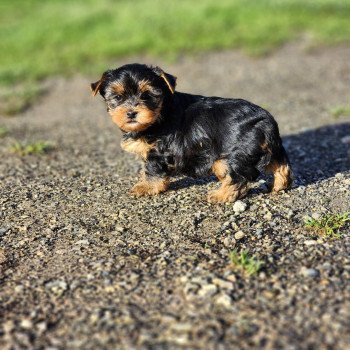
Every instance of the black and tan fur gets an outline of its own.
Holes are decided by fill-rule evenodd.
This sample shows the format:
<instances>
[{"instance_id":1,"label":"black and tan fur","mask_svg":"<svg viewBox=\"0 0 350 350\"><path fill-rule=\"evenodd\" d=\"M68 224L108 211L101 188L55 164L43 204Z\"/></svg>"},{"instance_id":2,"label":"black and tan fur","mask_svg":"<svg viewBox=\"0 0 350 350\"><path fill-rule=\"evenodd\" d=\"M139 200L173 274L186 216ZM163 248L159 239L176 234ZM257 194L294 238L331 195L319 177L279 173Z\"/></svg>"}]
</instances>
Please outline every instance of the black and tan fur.
<instances>
[{"instance_id":1,"label":"black and tan fur","mask_svg":"<svg viewBox=\"0 0 350 350\"><path fill-rule=\"evenodd\" d=\"M144 160L144 168L140 181L132 188L132 193L138 196L153 195L166 191L170 176L181 175L199 177L215 174L221 184L218 189L209 193L208 198L209 202L230 202L242 197L247 193L247 183L257 178L261 172L273 173L274 177L272 191L276 192L288 188L291 184L291 172L288 158L282 144L277 124L271 114L259 106L242 99L231 99L216 97L207 97L183 93L175 91L176 78L157 67L152 67L140 64L129 64L113 70L106 71L96 83L90 84L94 95L99 92L106 102L108 111L114 121L123 132L122 149L138 155Z\"/></svg>"}]
</instances>

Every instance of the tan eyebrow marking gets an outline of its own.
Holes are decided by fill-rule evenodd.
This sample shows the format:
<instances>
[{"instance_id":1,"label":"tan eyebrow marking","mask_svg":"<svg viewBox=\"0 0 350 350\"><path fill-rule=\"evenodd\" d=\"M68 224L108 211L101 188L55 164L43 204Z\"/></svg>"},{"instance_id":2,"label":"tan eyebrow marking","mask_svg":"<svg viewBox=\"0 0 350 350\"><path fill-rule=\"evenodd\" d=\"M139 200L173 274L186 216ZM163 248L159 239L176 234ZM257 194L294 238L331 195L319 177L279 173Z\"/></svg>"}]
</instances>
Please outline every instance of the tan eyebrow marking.
<instances>
[{"instance_id":1,"label":"tan eyebrow marking","mask_svg":"<svg viewBox=\"0 0 350 350\"><path fill-rule=\"evenodd\" d=\"M140 92L143 92L151 90L151 88L150 81L149 81L145 79L144 79L140 81L138 85L139 85L139 88Z\"/></svg>"},{"instance_id":2,"label":"tan eyebrow marking","mask_svg":"<svg viewBox=\"0 0 350 350\"><path fill-rule=\"evenodd\" d=\"M124 93L125 90L123 84L119 83L113 83L111 87L111 90L115 92L116 94L120 94Z\"/></svg>"}]
</instances>

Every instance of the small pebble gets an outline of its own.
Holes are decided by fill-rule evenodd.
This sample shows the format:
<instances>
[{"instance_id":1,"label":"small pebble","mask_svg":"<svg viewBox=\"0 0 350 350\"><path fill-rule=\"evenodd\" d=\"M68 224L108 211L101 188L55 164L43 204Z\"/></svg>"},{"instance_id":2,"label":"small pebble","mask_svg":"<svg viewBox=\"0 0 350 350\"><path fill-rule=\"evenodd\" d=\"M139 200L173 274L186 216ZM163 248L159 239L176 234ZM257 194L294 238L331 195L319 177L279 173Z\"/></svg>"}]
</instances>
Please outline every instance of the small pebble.
<instances>
[{"instance_id":1,"label":"small pebble","mask_svg":"<svg viewBox=\"0 0 350 350\"><path fill-rule=\"evenodd\" d=\"M17 293L22 293L24 289L24 286L22 285L17 285L16 287L15 285L14 291Z\"/></svg>"},{"instance_id":2,"label":"small pebble","mask_svg":"<svg viewBox=\"0 0 350 350\"><path fill-rule=\"evenodd\" d=\"M37 322L36 326L39 332L42 333L46 331L47 330L47 326L46 322L43 321L38 323Z\"/></svg>"},{"instance_id":3,"label":"small pebble","mask_svg":"<svg viewBox=\"0 0 350 350\"><path fill-rule=\"evenodd\" d=\"M215 278L211 281L220 288L227 289L233 289L233 283L229 281L224 280L219 278Z\"/></svg>"},{"instance_id":4,"label":"small pebble","mask_svg":"<svg viewBox=\"0 0 350 350\"><path fill-rule=\"evenodd\" d=\"M245 211L247 207L247 204L242 201L239 200L235 202L233 206L233 209L235 213L240 213Z\"/></svg>"},{"instance_id":5,"label":"small pebble","mask_svg":"<svg viewBox=\"0 0 350 350\"><path fill-rule=\"evenodd\" d=\"M202 286L198 293L198 296L204 298L208 298L212 296L217 292L217 288L216 285L212 284L207 284Z\"/></svg>"},{"instance_id":6,"label":"small pebble","mask_svg":"<svg viewBox=\"0 0 350 350\"><path fill-rule=\"evenodd\" d=\"M231 299L228 295L224 294L221 294L216 298L215 303L218 305L222 306L226 308L230 308L232 304L232 300Z\"/></svg>"},{"instance_id":7,"label":"small pebble","mask_svg":"<svg viewBox=\"0 0 350 350\"><path fill-rule=\"evenodd\" d=\"M315 245L318 243L316 240L306 240L305 239L304 244L308 246Z\"/></svg>"},{"instance_id":8,"label":"small pebble","mask_svg":"<svg viewBox=\"0 0 350 350\"><path fill-rule=\"evenodd\" d=\"M0 230L0 236L5 235L7 233L8 229L9 228L1 227Z\"/></svg>"},{"instance_id":9,"label":"small pebble","mask_svg":"<svg viewBox=\"0 0 350 350\"><path fill-rule=\"evenodd\" d=\"M263 234L263 229L260 229L260 228L256 230L255 235L259 238L261 238Z\"/></svg>"},{"instance_id":10,"label":"small pebble","mask_svg":"<svg viewBox=\"0 0 350 350\"><path fill-rule=\"evenodd\" d=\"M322 264L320 268L322 269L320 270L324 270L328 271L332 270L332 265L328 262L326 262Z\"/></svg>"},{"instance_id":11,"label":"small pebble","mask_svg":"<svg viewBox=\"0 0 350 350\"><path fill-rule=\"evenodd\" d=\"M293 211L294 210L289 210L286 216L289 220L290 219L295 215Z\"/></svg>"},{"instance_id":12,"label":"small pebble","mask_svg":"<svg viewBox=\"0 0 350 350\"><path fill-rule=\"evenodd\" d=\"M227 280L233 282L233 283L236 282L237 279L235 275L233 274L228 274L226 277Z\"/></svg>"},{"instance_id":13,"label":"small pebble","mask_svg":"<svg viewBox=\"0 0 350 350\"><path fill-rule=\"evenodd\" d=\"M26 329L31 329L33 325L31 321L27 319L25 319L21 321L20 324L21 328Z\"/></svg>"},{"instance_id":14,"label":"small pebble","mask_svg":"<svg viewBox=\"0 0 350 350\"><path fill-rule=\"evenodd\" d=\"M89 241L86 239L82 240L80 240L74 243L77 245L89 245Z\"/></svg>"},{"instance_id":15,"label":"small pebble","mask_svg":"<svg viewBox=\"0 0 350 350\"><path fill-rule=\"evenodd\" d=\"M238 230L239 228L239 227L234 221L233 223L232 221L231 226L233 230Z\"/></svg>"},{"instance_id":16,"label":"small pebble","mask_svg":"<svg viewBox=\"0 0 350 350\"><path fill-rule=\"evenodd\" d=\"M236 240L239 240L245 237L245 233L243 231L240 231L236 232L234 236Z\"/></svg>"},{"instance_id":17,"label":"small pebble","mask_svg":"<svg viewBox=\"0 0 350 350\"><path fill-rule=\"evenodd\" d=\"M55 294L59 295L63 294L63 293L67 288L67 284L65 281L59 280L53 280L55 281L51 281L46 284L46 288L50 290Z\"/></svg>"},{"instance_id":18,"label":"small pebble","mask_svg":"<svg viewBox=\"0 0 350 350\"><path fill-rule=\"evenodd\" d=\"M313 278L320 276L319 275L319 271L315 269L311 268L302 267L300 273L301 271L301 273L304 277Z\"/></svg>"},{"instance_id":19,"label":"small pebble","mask_svg":"<svg viewBox=\"0 0 350 350\"><path fill-rule=\"evenodd\" d=\"M231 246L232 238L228 237L225 237L223 241L223 244L227 247Z\"/></svg>"},{"instance_id":20,"label":"small pebble","mask_svg":"<svg viewBox=\"0 0 350 350\"><path fill-rule=\"evenodd\" d=\"M272 219L272 213L268 211L264 216L263 218L268 221L271 221Z\"/></svg>"},{"instance_id":21,"label":"small pebble","mask_svg":"<svg viewBox=\"0 0 350 350\"><path fill-rule=\"evenodd\" d=\"M347 135L341 138L341 142L345 144L350 144L350 135Z\"/></svg>"}]
</instances>

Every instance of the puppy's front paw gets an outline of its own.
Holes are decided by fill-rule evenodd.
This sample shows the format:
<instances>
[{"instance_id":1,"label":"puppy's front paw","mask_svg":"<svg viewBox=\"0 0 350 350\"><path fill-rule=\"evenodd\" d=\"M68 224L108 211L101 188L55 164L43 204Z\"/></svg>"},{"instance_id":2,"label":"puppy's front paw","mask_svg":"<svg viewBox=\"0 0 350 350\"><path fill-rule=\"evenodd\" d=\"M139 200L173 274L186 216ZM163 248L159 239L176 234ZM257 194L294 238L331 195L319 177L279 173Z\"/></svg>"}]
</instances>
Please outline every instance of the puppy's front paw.
<instances>
[{"instance_id":1,"label":"puppy's front paw","mask_svg":"<svg viewBox=\"0 0 350 350\"><path fill-rule=\"evenodd\" d=\"M220 189L218 190L214 190L209 192L207 198L209 203L217 203L234 202L238 197L238 192L233 191L227 192L223 191Z\"/></svg>"},{"instance_id":2,"label":"puppy's front paw","mask_svg":"<svg viewBox=\"0 0 350 350\"><path fill-rule=\"evenodd\" d=\"M163 179L156 179L158 180L148 181L142 181L134 185L132 189L131 190L131 194L136 196L138 197L145 196L149 196L156 195L160 193L165 191L167 188L167 181Z\"/></svg>"},{"instance_id":3,"label":"puppy's front paw","mask_svg":"<svg viewBox=\"0 0 350 350\"><path fill-rule=\"evenodd\" d=\"M136 196L138 197L150 195L155 195L159 193L159 192L155 191L157 190L148 184L150 183L143 182L142 182L135 184L132 188L130 192L131 194Z\"/></svg>"}]
</instances>

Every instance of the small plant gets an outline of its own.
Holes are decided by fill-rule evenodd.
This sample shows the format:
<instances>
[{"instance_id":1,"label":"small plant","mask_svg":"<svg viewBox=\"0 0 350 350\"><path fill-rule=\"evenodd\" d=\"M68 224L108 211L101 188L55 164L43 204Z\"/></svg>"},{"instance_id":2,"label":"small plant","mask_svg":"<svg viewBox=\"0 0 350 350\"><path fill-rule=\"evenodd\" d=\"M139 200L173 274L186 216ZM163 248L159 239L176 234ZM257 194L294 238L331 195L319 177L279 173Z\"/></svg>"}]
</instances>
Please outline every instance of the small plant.
<instances>
[{"instance_id":1,"label":"small plant","mask_svg":"<svg viewBox=\"0 0 350 350\"><path fill-rule=\"evenodd\" d=\"M47 153L53 149L53 145L47 142L41 141L38 142L25 144L18 142L13 145L12 150L13 152L18 154L22 156L38 154L43 154Z\"/></svg>"},{"instance_id":2,"label":"small plant","mask_svg":"<svg viewBox=\"0 0 350 350\"><path fill-rule=\"evenodd\" d=\"M8 130L4 127L0 126L0 138L6 136L8 134Z\"/></svg>"},{"instance_id":3,"label":"small plant","mask_svg":"<svg viewBox=\"0 0 350 350\"><path fill-rule=\"evenodd\" d=\"M350 213L343 213L341 214L328 214L324 216L319 219L310 218L308 217L305 221L305 225L307 228L315 230L321 233L324 237L332 239L337 239L341 238L342 234L341 230L350 220Z\"/></svg>"},{"instance_id":4,"label":"small plant","mask_svg":"<svg viewBox=\"0 0 350 350\"><path fill-rule=\"evenodd\" d=\"M263 262L254 257L249 255L248 251L243 251L239 253L237 250L234 250L230 252L230 259L233 265L234 265L240 268L247 274L250 276L255 274L260 271L263 265Z\"/></svg>"},{"instance_id":5,"label":"small plant","mask_svg":"<svg viewBox=\"0 0 350 350\"><path fill-rule=\"evenodd\" d=\"M339 107L335 108L330 111L332 115L336 118L338 118L342 116L350 116L350 106L342 106L344 107Z\"/></svg>"}]
</instances>

